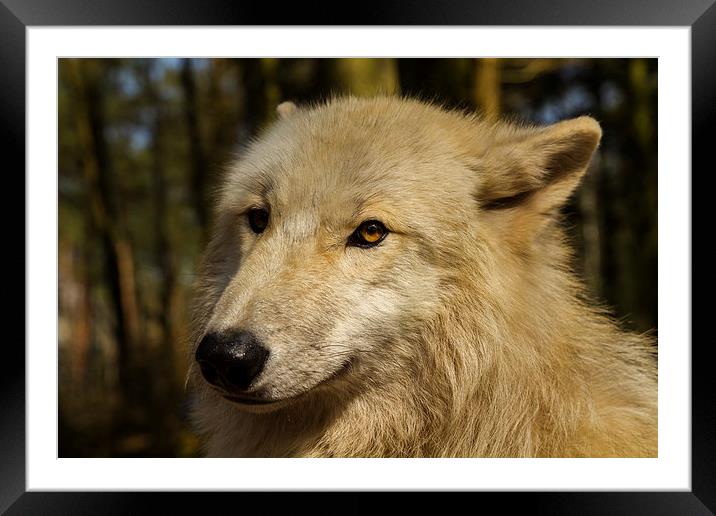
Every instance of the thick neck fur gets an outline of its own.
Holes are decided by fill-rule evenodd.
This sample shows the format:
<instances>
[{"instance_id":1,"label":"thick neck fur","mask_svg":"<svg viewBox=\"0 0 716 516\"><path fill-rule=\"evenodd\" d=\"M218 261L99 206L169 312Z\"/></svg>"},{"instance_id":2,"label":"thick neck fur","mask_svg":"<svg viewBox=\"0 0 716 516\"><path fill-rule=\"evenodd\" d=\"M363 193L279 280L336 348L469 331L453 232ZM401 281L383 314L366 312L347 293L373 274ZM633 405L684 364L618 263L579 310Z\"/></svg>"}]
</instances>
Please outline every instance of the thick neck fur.
<instances>
[{"instance_id":1,"label":"thick neck fur","mask_svg":"<svg viewBox=\"0 0 716 516\"><path fill-rule=\"evenodd\" d=\"M423 332L395 345L382 370L356 367L354 379L310 393L292 405L268 414L243 413L226 401L199 390L198 396L209 396L197 405L196 420L211 436L206 449L208 456L241 456L392 457L396 456L509 457L550 456L654 456L656 452L656 376L652 341L620 330L614 323L582 301L582 288L567 268L569 258L556 230L536 252L518 256L489 249L474 263L489 264L481 270L465 266L451 281L468 282L471 288L451 289L448 282L444 294L451 301L426 324ZM515 260L514 266L490 266L486 256L494 260ZM390 375L390 368L404 368L401 375Z\"/></svg>"}]
</instances>

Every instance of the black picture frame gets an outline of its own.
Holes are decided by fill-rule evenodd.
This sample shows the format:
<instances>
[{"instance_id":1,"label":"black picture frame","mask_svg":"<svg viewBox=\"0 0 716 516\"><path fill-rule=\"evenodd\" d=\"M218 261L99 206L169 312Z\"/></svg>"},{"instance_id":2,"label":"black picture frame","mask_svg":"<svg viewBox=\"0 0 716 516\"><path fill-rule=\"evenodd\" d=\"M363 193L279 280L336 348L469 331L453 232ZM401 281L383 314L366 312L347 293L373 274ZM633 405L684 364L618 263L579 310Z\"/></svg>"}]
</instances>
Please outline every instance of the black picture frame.
<instances>
[{"instance_id":1,"label":"black picture frame","mask_svg":"<svg viewBox=\"0 0 716 516\"><path fill-rule=\"evenodd\" d=\"M25 176L13 171L25 169L25 91L26 29L33 26L98 25L439 25L496 25L691 26L692 116L692 177L712 177L711 150L713 138L707 129L713 128L716 105L716 0L692 0L676 2L665 0L606 0L596 3L574 0L535 0L520 3L516 0L401 2L397 0L360 2L348 9L322 2L285 4L280 8L256 1L207 0L200 2L188 0L122 0L0 0L0 139L8 197L24 203L15 207L9 198L3 205L8 241L13 242L12 253L5 249L10 266L25 267L24 224L22 238L11 239L12 225L19 234L18 211L24 208ZM14 337L3 346L3 369L0 379L0 511L8 510L8 514L85 514L166 512L170 505L187 511L208 510L207 502L234 505L240 497L242 507L259 495L265 511L268 505L285 501L283 494L213 493L190 497L180 493L134 493L26 492L25 403L25 351ZM714 514L716 509L716 387L709 357L710 341L692 339L692 490L688 492L643 492L477 493L479 506L474 501L451 499L451 506L466 502L476 509L487 501L508 510L516 508L550 514ZM371 512L377 505L358 492L343 497L339 507L324 494L301 494L292 504L311 508L313 512L349 512L356 513ZM423 504L423 493L412 493L397 500L379 502L382 509L393 503L404 512L408 505ZM5 324L21 319L20 309L25 314L25 293L22 304L15 295L6 312ZM15 188L9 187L10 178L21 183ZM691 216L694 224L705 219Z\"/></svg>"}]
</instances>

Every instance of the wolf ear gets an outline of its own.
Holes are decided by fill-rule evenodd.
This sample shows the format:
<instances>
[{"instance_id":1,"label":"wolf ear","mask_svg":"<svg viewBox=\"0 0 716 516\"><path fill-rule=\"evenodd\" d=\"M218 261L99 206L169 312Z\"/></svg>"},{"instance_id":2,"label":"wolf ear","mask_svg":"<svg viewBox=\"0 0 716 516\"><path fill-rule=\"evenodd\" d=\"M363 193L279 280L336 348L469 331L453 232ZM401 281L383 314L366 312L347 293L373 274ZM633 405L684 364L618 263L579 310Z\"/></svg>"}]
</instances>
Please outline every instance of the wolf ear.
<instances>
[{"instance_id":1,"label":"wolf ear","mask_svg":"<svg viewBox=\"0 0 716 516\"><path fill-rule=\"evenodd\" d=\"M289 117L297 110L297 106L293 102L289 101L286 101L281 103L276 107L276 111L279 116L279 118L284 119Z\"/></svg>"},{"instance_id":2,"label":"wolf ear","mask_svg":"<svg viewBox=\"0 0 716 516\"><path fill-rule=\"evenodd\" d=\"M482 210L486 212L525 211L534 214L549 215L565 203L583 176L600 141L602 132L598 123L590 117L580 117L537 129L503 130L477 161L480 177L477 199Z\"/></svg>"}]
</instances>

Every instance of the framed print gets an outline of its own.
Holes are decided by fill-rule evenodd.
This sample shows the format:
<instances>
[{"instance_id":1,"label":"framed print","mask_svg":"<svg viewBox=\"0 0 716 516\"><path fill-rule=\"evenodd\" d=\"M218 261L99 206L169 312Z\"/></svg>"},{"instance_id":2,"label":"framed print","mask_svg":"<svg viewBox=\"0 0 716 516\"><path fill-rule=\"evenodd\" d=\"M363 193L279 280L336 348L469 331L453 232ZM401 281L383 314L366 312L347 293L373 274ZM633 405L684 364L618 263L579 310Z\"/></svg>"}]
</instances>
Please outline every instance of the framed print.
<instances>
[{"instance_id":1,"label":"framed print","mask_svg":"<svg viewBox=\"0 0 716 516\"><path fill-rule=\"evenodd\" d=\"M3 148L24 174L25 347L6 346L0 507L12 514L39 512L101 513L107 507L156 510L171 498L188 509L179 491L242 491L219 497L245 496L251 491L350 491L457 491L554 513L711 513L716 510L713 385L707 344L691 337L691 220L692 169L704 169L715 100L716 7L704 0L675 7L650 3L590 6L568 2L471 5L419 3L404 11L396 2L358 8L351 18L244 3L123 5L2 1L0 13ZM470 320L481 353L447 347L420 360L425 331L454 345ZM470 374L495 380L474 383L487 395L451 419L447 415ZM430 189L441 166L480 176L473 186L452 178ZM561 353L536 345L560 332L581 343ZM364 494L350 493L345 509L360 513L369 506ZM360 385L393 385L378 398L365 397ZM532 417L527 399L539 392L545 401ZM238 441L223 429L240 421L246 430ZM585 291L573 288L565 269L585 280ZM471 362L459 375L437 364ZM483 218L475 225L463 215L475 205ZM481 283L452 279L469 272L481 277ZM333 396L330 407L311 395L317 391ZM439 385L450 385L453 401L444 401ZM379 192L401 189L403 202ZM470 260L448 251L456 245ZM623 338L634 352L614 345Z\"/></svg>"}]
</instances>

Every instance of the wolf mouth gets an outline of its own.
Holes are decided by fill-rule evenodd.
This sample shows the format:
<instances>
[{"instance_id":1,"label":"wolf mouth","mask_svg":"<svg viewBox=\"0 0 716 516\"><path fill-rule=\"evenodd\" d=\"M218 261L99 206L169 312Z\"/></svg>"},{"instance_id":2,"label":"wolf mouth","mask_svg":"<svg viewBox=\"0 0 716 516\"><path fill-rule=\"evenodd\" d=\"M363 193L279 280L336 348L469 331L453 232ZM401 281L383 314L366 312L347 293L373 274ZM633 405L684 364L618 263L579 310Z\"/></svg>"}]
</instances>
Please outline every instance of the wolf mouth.
<instances>
[{"instance_id":1,"label":"wolf mouth","mask_svg":"<svg viewBox=\"0 0 716 516\"><path fill-rule=\"evenodd\" d=\"M289 400L290 398L272 400L274 399L265 399L249 397L231 396L233 395L221 394L224 398L235 403L249 405L260 405L265 406L279 403L280 402Z\"/></svg>"},{"instance_id":2,"label":"wolf mouth","mask_svg":"<svg viewBox=\"0 0 716 516\"><path fill-rule=\"evenodd\" d=\"M284 404L292 402L310 393L323 386L341 378L347 374L353 365L353 359L345 361L341 367L312 387L305 391L289 397L273 399L267 398L262 398L250 396L239 396L221 392L222 397L227 400L240 405L268 407L270 406Z\"/></svg>"}]
</instances>

